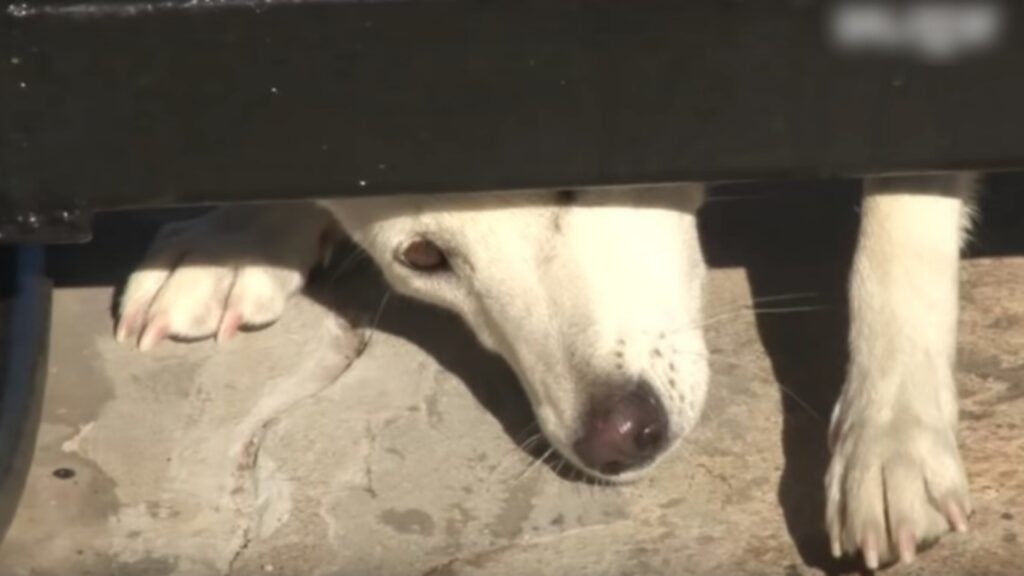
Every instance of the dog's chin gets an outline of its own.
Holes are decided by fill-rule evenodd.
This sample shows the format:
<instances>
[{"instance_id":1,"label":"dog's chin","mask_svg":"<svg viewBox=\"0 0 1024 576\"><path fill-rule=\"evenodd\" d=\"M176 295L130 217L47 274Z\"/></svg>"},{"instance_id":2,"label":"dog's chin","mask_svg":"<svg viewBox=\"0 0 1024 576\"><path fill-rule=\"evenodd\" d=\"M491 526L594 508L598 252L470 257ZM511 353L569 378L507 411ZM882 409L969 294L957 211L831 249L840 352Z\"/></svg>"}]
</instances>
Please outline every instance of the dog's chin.
<instances>
[{"instance_id":1,"label":"dog's chin","mask_svg":"<svg viewBox=\"0 0 1024 576\"><path fill-rule=\"evenodd\" d=\"M618 486L634 484L650 476L661 460L661 457L639 467L614 475L605 474L573 463L573 466L583 474L583 481L591 484L609 486Z\"/></svg>"},{"instance_id":2,"label":"dog's chin","mask_svg":"<svg viewBox=\"0 0 1024 576\"><path fill-rule=\"evenodd\" d=\"M678 444L678 440L674 440L664 452L638 467L616 474L606 474L586 466L570 453L557 448L558 456L571 467L577 474L570 474L572 479L595 485L604 486L629 485L639 482L652 475L659 466L674 450Z\"/></svg>"}]
</instances>

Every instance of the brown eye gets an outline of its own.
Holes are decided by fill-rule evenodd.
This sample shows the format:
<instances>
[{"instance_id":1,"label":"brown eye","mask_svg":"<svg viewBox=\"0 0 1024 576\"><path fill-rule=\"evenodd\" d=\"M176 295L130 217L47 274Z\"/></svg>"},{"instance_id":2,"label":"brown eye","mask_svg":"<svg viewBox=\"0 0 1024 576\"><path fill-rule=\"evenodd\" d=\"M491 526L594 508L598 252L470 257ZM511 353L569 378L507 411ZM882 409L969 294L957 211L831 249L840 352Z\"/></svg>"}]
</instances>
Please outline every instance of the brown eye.
<instances>
[{"instance_id":1,"label":"brown eye","mask_svg":"<svg viewBox=\"0 0 1024 576\"><path fill-rule=\"evenodd\" d=\"M434 243L428 240L422 239L412 242L404 248L401 254L401 260L409 267L419 271L432 272L444 270L448 269L449 265L448 260L443 250Z\"/></svg>"}]
</instances>

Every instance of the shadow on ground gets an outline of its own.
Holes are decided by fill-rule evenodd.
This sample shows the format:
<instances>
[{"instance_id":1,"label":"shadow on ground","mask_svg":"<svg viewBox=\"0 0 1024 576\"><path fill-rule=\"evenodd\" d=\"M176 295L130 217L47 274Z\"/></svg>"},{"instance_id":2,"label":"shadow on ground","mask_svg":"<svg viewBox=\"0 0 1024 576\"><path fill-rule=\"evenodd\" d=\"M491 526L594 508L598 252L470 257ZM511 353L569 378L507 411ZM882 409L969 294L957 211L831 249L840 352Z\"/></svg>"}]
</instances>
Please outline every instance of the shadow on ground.
<instances>
[{"instance_id":1,"label":"shadow on ground","mask_svg":"<svg viewBox=\"0 0 1024 576\"><path fill-rule=\"evenodd\" d=\"M859 183L844 181L824 183L789 183L723 186L717 190L701 214L702 240L711 267L741 267L746 270L755 303L783 295L806 294L792 304L822 308L811 313L757 314L758 333L771 361L783 410L782 445L785 462L776 494L790 535L805 563L829 573L845 573L856 569L853 564L833 562L828 556L823 526L824 510L823 479L828 460L826 434L828 417L842 385L846 362L847 310L845 296L846 277L858 226ZM325 302L358 325L371 325L416 343L468 385L476 400L500 421L505 432L520 445L535 429L529 405L513 374L501 360L481 350L471 334L450 314L390 295L380 281L359 293L345 292L345 274L376 274L364 261L330 280L338 283L337 302ZM130 218L102 214L97 220L96 243L85 251L62 247L51 250L50 269L58 285L121 285L125 273L141 259L158 223L196 215L197 210L139 213ZM1024 188L1024 177L1006 176L990 179L991 194L983 197L983 222L969 252L977 256L1019 253L1024 249L1024 205L1013 192ZM407 321L411 314L420 321ZM767 309L781 306L775 301ZM345 249L338 256L344 261Z\"/></svg>"},{"instance_id":2,"label":"shadow on ground","mask_svg":"<svg viewBox=\"0 0 1024 576\"><path fill-rule=\"evenodd\" d=\"M824 478L828 463L827 423L844 381L848 353L846 346L849 323L846 289L859 223L860 182L847 180L824 183L802 182L724 186L717 189L701 213L701 233L707 260L712 267L742 266L746 270L754 303L782 295L807 294L793 305L821 306L813 313L756 314L758 332L772 364L775 379L779 386L783 412L782 442L785 462L777 494L791 536L804 562L829 574L858 572L858 565L847 561L837 562L830 557L824 526ZM998 256L1024 253L1024 199L1018 193L1024 189L1024 176L1016 173L989 177L981 189L977 229L965 250L968 257Z\"/></svg>"},{"instance_id":3,"label":"shadow on ground","mask_svg":"<svg viewBox=\"0 0 1024 576\"><path fill-rule=\"evenodd\" d=\"M842 385L847 357L846 347L848 323L845 289L858 223L859 186L854 182L837 182L823 190L820 184L792 184L762 187L755 199L729 200L752 194L748 186L721 189L704 210L702 223L706 254L711 265L742 266L746 270L755 307L766 311L755 315L758 332L772 364L773 374L779 386L783 417L781 440L785 462L777 493L787 527L804 563L830 573L843 573L856 569L852 562L836 562L830 557L824 528L824 477L828 462L827 421ZM806 295L793 300L773 301L779 295ZM792 312L770 313L777 308L796 309Z\"/></svg>"}]
</instances>

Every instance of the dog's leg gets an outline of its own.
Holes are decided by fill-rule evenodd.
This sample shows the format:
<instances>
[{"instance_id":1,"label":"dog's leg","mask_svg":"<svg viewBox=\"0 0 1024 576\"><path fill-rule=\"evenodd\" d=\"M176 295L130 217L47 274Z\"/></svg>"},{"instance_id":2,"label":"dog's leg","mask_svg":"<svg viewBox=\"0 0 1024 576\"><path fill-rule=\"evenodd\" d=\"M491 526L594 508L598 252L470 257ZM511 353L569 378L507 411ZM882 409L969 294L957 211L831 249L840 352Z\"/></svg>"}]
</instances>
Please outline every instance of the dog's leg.
<instances>
[{"instance_id":1,"label":"dog's leg","mask_svg":"<svg viewBox=\"0 0 1024 576\"><path fill-rule=\"evenodd\" d=\"M197 339L215 336L220 340L230 338L240 327L257 327L270 324L279 318L289 297L302 288L307 273L329 250L335 238L337 225L331 210L313 203L291 203L241 206L223 208L191 221L172 224L161 230L143 262L129 278L119 302L116 335L119 341L136 341L141 349L148 350L166 337Z\"/></svg>"},{"instance_id":2,"label":"dog's leg","mask_svg":"<svg viewBox=\"0 0 1024 576\"><path fill-rule=\"evenodd\" d=\"M966 174L869 178L865 185L861 229L850 282L851 319L850 358L847 380L834 413L830 433L833 456L827 476L827 526L834 555L860 552L869 569L891 560L912 561L919 544L926 544L952 529L964 531L970 510L965 475L955 438L958 410L953 371L958 310L958 271L961 242L969 222L976 177Z\"/></svg>"}]
</instances>

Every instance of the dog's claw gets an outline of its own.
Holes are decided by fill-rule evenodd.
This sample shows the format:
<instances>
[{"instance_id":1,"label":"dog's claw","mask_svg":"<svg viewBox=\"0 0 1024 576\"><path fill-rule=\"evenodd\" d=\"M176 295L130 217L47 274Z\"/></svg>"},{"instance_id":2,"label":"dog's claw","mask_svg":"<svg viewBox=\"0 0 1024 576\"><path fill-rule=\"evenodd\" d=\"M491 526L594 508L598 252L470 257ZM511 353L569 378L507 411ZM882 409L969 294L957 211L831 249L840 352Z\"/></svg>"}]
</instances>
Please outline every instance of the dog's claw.
<instances>
[{"instance_id":1,"label":"dog's claw","mask_svg":"<svg viewBox=\"0 0 1024 576\"><path fill-rule=\"evenodd\" d=\"M913 532L910 528L903 528L899 531L898 540L898 544L899 558L902 563L908 564L914 561L916 552L916 538Z\"/></svg>"},{"instance_id":2,"label":"dog's claw","mask_svg":"<svg viewBox=\"0 0 1024 576\"><path fill-rule=\"evenodd\" d=\"M865 535L862 541L861 546L863 558L866 567L871 570L877 570L879 563L879 556L878 547L874 535L870 533Z\"/></svg>"},{"instance_id":3,"label":"dog's claw","mask_svg":"<svg viewBox=\"0 0 1024 576\"><path fill-rule=\"evenodd\" d=\"M965 514L959 505L954 501L950 501L946 507L947 517L950 523L950 525L957 533L967 533L968 527Z\"/></svg>"},{"instance_id":4,"label":"dog's claw","mask_svg":"<svg viewBox=\"0 0 1024 576\"><path fill-rule=\"evenodd\" d=\"M138 312L132 310L122 315L119 319L116 327L115 338L118 343L123 343L127 342L131 334L137 332Z\"/></svg>"},{"instance_id":5,"label":"dog's claw","mask_svg":"<svg viewBox=\"0 0 1024 576\"><path fill-rule=\"evenodd\" d=\"M322 231L327 227L334 231L333 217L329 211L313 204L300 203L284 206L253 206L225 208L213 211L192 221L170 224L160 231L144 259L128 279L120 298L120 312L114 335L118 341L135 343L141 351L149 350L165 339L198 340L215 337L219 342L229 340L245 326L258 327L270 325L282 315L287 301L302 288L307 273L315 263L318 237L326 250L334 236Z\"/></svg>"},{"instance_id":6,"label":"dog's claw","mask_svg":"<svg viewBox=\"0 0 1024 576\"><path fill-rule=\"evenodd\" d=\"M221 343L226 342L235 336L243 323L243 318L241 313L236 309L227 309L224 315L216 336L216 342Z\"/></svg>"},{"instance_id":7,"label":"dog's claw","mask_svg":"<svg viewBox=\"0 0 1024 576\"><path fill-rule=\"evenodd\" d=\"M150 350L162 341L167 335L169 331L169 323L165 317L160 316L151 320L147 325L142 334L139 340L138 345L140 351L145 352Z\"/></svg>"}]
</instances>

